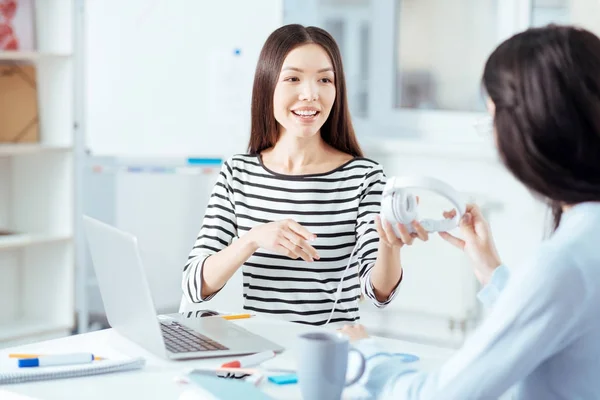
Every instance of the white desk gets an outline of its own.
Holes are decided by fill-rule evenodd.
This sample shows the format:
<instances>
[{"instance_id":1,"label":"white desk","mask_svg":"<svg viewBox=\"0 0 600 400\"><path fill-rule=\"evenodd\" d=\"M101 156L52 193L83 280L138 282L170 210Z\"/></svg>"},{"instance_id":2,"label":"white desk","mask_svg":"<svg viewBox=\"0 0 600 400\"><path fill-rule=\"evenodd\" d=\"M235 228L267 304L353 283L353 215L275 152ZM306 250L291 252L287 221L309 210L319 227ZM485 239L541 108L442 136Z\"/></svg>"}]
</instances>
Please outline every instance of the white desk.
<instances>
[{"instance_id":1,"label":"white desk","mask_svg":"<svg viewBox=\"0 0 600 400\"><path fill-rule=\"evenodd\" d=\"M21 352L71 352L86 351L101 355L119 353L131 356L144 356L147 361L146 366L140 370L87 377L1 386L6 390L44 400L95 399L101 400L134 399L177 399L190 385L178 383L174 380L185 371L195 367L216 367L233 357L186 361L169 361L156 357L109 329L105 330L22 346L0 350L0 369L6 361L8 353ZM290 323L283 321L261 317L234 321L249 330L284 346L286 350L275 358L264 363L263 367L295 369L295 348L297 335L304 332L330 328L321 328ZM421 358L420 366L426 370L438 365L452 354L452 350L402 341L381 338L380 340L387 350L416 354ZM279 386L264 380L259 387L273 398L290 400L301 399L298 385L287 385Z\"/></svg>"}]
</instances>

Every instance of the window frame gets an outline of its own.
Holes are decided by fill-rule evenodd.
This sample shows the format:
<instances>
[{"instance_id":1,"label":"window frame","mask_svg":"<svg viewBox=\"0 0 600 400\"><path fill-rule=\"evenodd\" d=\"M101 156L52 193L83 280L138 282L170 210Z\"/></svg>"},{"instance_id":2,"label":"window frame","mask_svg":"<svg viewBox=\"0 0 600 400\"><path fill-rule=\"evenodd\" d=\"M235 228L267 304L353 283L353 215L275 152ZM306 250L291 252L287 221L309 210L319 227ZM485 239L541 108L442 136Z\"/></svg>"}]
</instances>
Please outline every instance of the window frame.
<instances>
[{"instance_id":1,"label":"window frame","mask_svg":"<svg viewBox=\"0 0 600 400\"><path fill-rule=\"evenodd\" d=\"M477 140L477 136L472 128L476 121L483 117L486 113L476 112L441 110L419 110L394 107L395 96L394 87L390 82L395 82L396 66L396 30L397 0L381 1L374 0L372 4L372 21L377 20L378 24L372 24L371 43L371 73L369 77L371 92L369 96L369 121L378 121L372 126L384 136L390 136L418 138L432 138L455 142ZM497 2L497 43L528 27L530 18L531 0L502 0ZM377 65L372 64L376 61Z\"/></svg>"}]
</instances>

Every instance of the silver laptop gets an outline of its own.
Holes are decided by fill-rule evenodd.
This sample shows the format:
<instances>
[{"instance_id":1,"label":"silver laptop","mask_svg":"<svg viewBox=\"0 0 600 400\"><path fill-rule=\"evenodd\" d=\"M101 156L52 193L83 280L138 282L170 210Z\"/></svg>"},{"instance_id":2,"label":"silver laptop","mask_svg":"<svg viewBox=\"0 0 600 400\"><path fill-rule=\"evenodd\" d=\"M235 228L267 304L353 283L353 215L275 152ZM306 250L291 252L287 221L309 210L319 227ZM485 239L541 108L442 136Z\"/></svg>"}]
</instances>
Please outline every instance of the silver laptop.
<instances>
[{"instance_id":1,"label":"silver laptop","mask_svg":"<svg viewBox=\"0 0 600 400\"><path fill-rule=\"evenodd\" d=\"M188 318L177 313L157 316L139 251L136 237L90 217L84 216L84 226L97 279L108 321L117 332L151 352L158 355L172 359L205 358L247 354L271 350L277 352L283 351L282 347L242 328L231 322L220 317L210 317Z\"/></svg>"}]
</instances>

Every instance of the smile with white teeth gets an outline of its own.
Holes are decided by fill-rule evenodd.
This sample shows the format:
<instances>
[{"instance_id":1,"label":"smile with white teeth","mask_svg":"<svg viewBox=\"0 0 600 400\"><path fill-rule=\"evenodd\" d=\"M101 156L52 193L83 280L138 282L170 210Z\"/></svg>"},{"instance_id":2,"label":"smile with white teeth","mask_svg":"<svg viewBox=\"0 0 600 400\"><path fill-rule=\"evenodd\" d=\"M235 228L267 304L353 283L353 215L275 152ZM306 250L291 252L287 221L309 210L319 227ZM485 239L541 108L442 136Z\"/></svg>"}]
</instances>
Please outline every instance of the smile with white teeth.
<instances>
[{"instance_id":1,"label":"smile with white teeth","mask_svg":"<svg viewBox=\"0 0 600 400\"><path fill-rule=\"evenodd\" d=\"M304 118L308 118L316 116L318 113L318 111L314 110L292 110L292 112L296 115Z\"/></svg>"}]
</instances>

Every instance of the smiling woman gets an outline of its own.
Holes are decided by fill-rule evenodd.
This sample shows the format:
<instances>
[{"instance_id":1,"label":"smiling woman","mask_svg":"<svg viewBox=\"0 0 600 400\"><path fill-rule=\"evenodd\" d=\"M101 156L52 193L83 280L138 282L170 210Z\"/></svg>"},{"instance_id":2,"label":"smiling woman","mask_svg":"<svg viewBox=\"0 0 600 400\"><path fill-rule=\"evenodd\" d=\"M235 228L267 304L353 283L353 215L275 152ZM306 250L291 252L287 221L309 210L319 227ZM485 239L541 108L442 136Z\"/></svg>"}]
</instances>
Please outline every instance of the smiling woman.
<instances>
[{"instance_id":1,"label":"smiling woman","mask_svg":"<svg viewBox=\"0 0 600 400\"><path fill-rule=\"evenodd\" d=\"M346 85L340 52L334 39L324 30L313 27L304 28L299 25L286 25L273 33L264 46L261 53L255 76L252 99L252 122L249 152L255 154L274 146L276 142L290 130L293 136L299 134L297 123L302 121L304 135L311 136L319 132L322 139L331 146L351 156L362 156L362 152L356 139L348 110ZM304 117L299 115L301 110L317 111L317 115L309 119L310 124L304 126Z\"/></svg>"},{"instance_id":2,"label":"smiling woman","mask_svg":"<svg viewBox=\"0 0 600 400\"><path fill-rule=\"evenodd\" d=\"M211 196L200 233L184 269L182 288L189 301L197 303L211 299L242 266L244 309L279 316L287 320L314 325L358 320L358 301L363 293L380 307L389 303L394 296L402 276L399 248L414 241L402 225L405 240L379 240L393 229L374 221L379 212L385 176L379 164L363 157L354 133L347 105L345 80L339 49L333 38L323 29L287 24L272 33L262 49L256 70L252 98L252 123L248 154L234 156L225 162ZM417 224L421 239L427 239L427 233Z\"/></svg>"}]
</instances>

